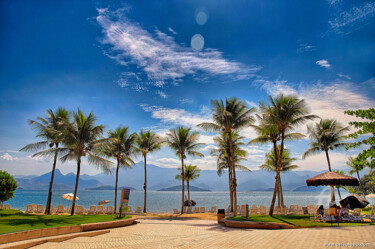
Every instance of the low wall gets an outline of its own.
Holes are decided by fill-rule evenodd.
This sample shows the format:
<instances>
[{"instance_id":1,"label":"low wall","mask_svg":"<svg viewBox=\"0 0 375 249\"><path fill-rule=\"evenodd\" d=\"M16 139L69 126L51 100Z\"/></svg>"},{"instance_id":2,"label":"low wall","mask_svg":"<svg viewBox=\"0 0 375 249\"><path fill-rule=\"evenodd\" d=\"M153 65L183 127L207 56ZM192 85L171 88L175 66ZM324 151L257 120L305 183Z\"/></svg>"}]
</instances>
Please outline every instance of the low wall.
<instances>
[{"instance_id":1,"label":"low wall","mask_svg":"<svg viewBox=\"0 0 375 249\"><path fill-rule=\"evenodd\" d=\"M97 223L82 224L81 227L83 232L87 231L91 231L95 230L112 228L126 226L131 225L135 223L135 219L131 218L133 219L126 219L122 220L105 222Z\"/></svg>"},{"instance_id":2,"label":"low wall","mask_svg":"<svg viewBox=\"0 0 375 249\"><path fill-rule=\"evenodd\" d=\"M225 219L221 219L220 221L226 224L225 225L225 226L237 228L242 228L261 229L291 229L295 228L295 226L283 223L268 222L264 222L244 221L236 221Z\"/></svg>"}]
</instances>

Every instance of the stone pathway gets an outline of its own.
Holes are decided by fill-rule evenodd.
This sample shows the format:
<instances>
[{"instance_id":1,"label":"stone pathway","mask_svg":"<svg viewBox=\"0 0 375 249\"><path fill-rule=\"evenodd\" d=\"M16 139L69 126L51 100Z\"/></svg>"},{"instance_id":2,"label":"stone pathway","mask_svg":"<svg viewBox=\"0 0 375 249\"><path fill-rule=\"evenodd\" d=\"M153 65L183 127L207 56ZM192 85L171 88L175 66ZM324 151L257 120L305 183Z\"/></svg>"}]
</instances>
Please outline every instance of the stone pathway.
<instances>
[{"instance_id":1,"label":"stone pathway","mask_svg":"<svg viewBox=\"0 0 375 249\"><path fill-rule=\"evenodd\" d=\"M76 238L59 243L48 243L37 246L35 248L118 248L260 248L264 249L273 248L277 249L320 248L347 248L356 247L375 248L375 226L344 227L299 229L283 230L264 230L242 229L229 228L219 225L215 221L203 220L173 220L141 219L139 224L126 227L111 229L110 233L105 234L90 238L84 237Z\"/></svg>"}]
</instances>

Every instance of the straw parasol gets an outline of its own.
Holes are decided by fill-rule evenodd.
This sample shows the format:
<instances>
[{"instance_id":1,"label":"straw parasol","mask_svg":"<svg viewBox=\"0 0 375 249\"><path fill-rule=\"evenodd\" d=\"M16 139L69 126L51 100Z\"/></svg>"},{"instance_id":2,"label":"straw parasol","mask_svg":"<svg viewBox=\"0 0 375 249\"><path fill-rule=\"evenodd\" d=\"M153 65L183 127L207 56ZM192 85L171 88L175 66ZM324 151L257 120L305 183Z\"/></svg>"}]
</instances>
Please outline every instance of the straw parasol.
<instances>
[{"instance_id":1,"label":"straw parasol","mask_svg":"<svg viewBox=\"0 0 375 249\"><path fill-rule=\"evenodd\" d=\"M66 193L68 194L64 194L61 196L65 199L69 200L73 200L74 196L74 194L72 193ZM76 195L76 200L80 200L79 199Z\"/></svg>"},{"instance_id":2,"label":"straw parasol","mask_svg":"<svg viewBox=\"0 0 375 249\"><path fill-rule=\"evenodd\" d=\"M106 204L110 202L109 200L103 200L99 202L98 201L98 205Z\"/></svg>"},{"instance_id":3,"label":"straw parasol","mask_svg":"<svg viewBox=\"0 0 375 249\"><path fill-rule=\"evenodd\" d=\"M359 182L357 178L340 174L335 172L326 172L313 177L306 180L307 187L308 186L328 186L326 185L335 186L339 185L344 186L359 186Z\"/></svg>"},{"instance_id":4,"label":"straw parasol","mask_svg":"<svg viewBox=\"0 0 375 249\"><path fill-rule=\"evenodd\" d=\"M375 194L373 192L372 194L366 195L366 198L372 199L375 198Z\"/></svg>"}]
</instances>

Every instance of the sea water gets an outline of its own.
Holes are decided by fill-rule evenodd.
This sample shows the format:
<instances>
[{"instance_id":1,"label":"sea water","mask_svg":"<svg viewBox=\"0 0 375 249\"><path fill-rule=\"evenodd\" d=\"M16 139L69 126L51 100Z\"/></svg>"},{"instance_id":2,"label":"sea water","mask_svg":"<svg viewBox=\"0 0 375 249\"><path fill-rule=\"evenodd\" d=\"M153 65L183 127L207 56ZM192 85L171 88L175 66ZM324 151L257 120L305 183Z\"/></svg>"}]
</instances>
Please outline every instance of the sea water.
<instances>
[{"instance_id":1,"label":"sea water","mask_svg":"<svg viewBox=\"0 0 375 249\"><path fill-rule=\"evenodd\" d=\"M180 209L181 205L181 191L147 191L147 212L172 212L174 208ZM329 189L327 188L321 192L284 192L284 201L285 205L295 205L306 206L310 204L328 206L330 198ZM15 197L4 203L9 203L12 208L19 209L25 211L27 205L32 203L45 205L48 191L38 190L16 190ZM228 192L190 192L190 199L196 201L198 206L203 206L207 209L214 205L218 208L227 208L230 202ZM110 200L109 205L113 206L114 198L114 190L79 190L77 195L80 199L76 201L76 205L81 205L87 209L91 205L97 205L100 200ZM272 198L273 192L237 192L237 201L238 205L245 204L260 206L261 205L269 206ZM129 205L135 210L137 206L143 206L143 191L132 190L130 193ZM67 191L57 190L53 192L52 203L56 209L58 205L70 206L72 202L62 198L62 195L68 193ZM348 196L348 192L341 191L342 198ZM118 202L120 198L121 189L118 192ZM336 195L336 199L339 199L337 195L337 191L335 191Z\"/></svg>"}]
</instances>

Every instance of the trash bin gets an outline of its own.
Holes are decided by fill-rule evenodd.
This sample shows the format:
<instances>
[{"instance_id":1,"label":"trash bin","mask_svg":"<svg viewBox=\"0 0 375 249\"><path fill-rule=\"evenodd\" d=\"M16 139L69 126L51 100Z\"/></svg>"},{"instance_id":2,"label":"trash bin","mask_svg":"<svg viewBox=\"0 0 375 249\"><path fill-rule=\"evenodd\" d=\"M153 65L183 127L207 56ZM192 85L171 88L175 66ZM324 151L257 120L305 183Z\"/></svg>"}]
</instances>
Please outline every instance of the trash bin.
<instances>
[{"instance_id":1,"label":"trash bin","mask_svg":"<svg viewBox=\"0 0 375 249\"><path fill-rule=\"evenodd\" d=\"M225 209L218 209L217 218L218 223L224 223L220 221L222 220L220 219L225 218Z\"/></svg>"}]
</instances>

